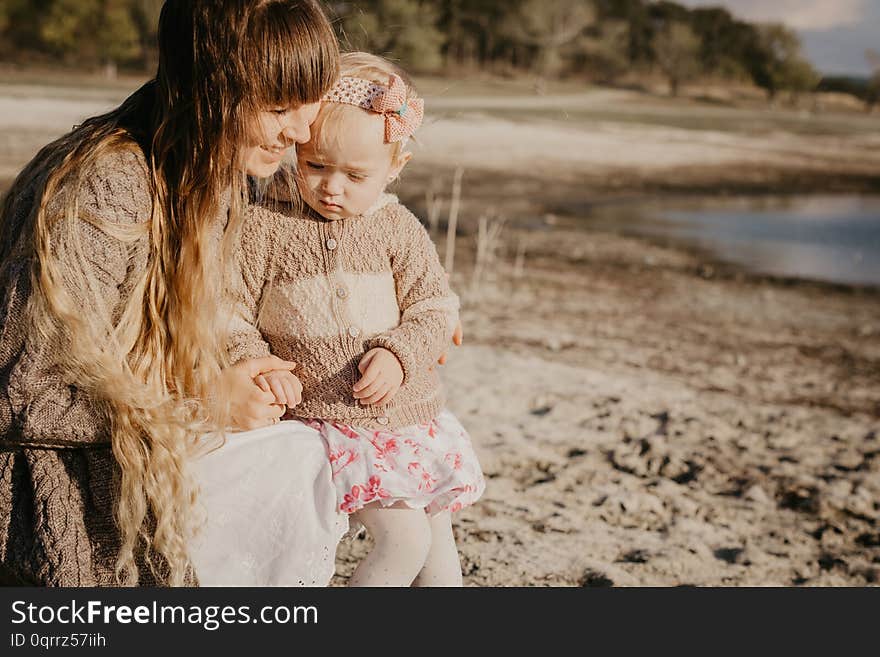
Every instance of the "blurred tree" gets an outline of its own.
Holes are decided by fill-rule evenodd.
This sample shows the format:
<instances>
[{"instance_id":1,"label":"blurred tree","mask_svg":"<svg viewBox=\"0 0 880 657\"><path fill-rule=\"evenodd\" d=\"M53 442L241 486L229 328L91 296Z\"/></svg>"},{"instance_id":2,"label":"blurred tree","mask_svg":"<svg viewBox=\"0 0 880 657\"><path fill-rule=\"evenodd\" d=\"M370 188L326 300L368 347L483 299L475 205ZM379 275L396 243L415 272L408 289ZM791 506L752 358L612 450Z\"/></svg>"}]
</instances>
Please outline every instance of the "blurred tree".
<instances>
[{"instance_id":1,"label":"blurred tree","mask_svg":"<svg viewBox=\"0 0 880 657\"><path fill-rule=\"evenodd\" d=\"M133 0L134 4L132 13L132 17L138 32L141 48L143 67L149 71L155 70L158 60L158 49L157 38L159 17L164 0Z\"/></svg>"},{"instance_id":2,"label":"blurred tree","mask_svg":"<svg viewBox=\"0 0 880 657\"><path fill-rule=\"evenodd\" d=\"M502 64L510 68L516 68L523 54L523 47L500 27L504 21L506 15L517 11L521 0L511 0L504 2L497 0L432 0L432 4L436 7L438 18L437 27L445 37L443 52L447 69L458 67L473 68L477 66L483 67L495 63Z\"/></svg>"},{"instance_id":3,"label":"blurred tree","mask_svg":"<svg viewBox=\"0 0 880 657\"><path fill-rule=\"evenodd\" d=\"M559 73L562 63L561 50L581 37L586 29L596 22L596 12L591 2L584 0L524 0L516 12L511 12L502 26L506 34L520 42L537 48L537 58L535 66L540 80Z\"/></svg>"},{"instance_id":4,"label":"blurred tree","mask_svg":"<svg viewBox=\"0 0 880 657\"><path fill-rule=\"evenodd\" d=\"M351 4L341 2L334 10L341 17L341 39L344 48L368 51L398 59L404 67L417 71L436 71L441 65L441 47L445 38L436 27L437 17L436 9L429 3L416 0L362 0Z\"/></svg>"},{"instance_id":5,"label":"blurred tree","mask_svg":"<svg viewBox=\"0 0 880 657\"><path fill-rule=\"evenodd\" d=\"M795 101L801 94L808 94L815 91L821 79L821 77L811 64L802 57L797 57L787 62L785 68L785 73L781 84L781 88L789 92Z\"/></svg>"},{"instance_id":6,"label":"blurred tree","mask_svg":"<svg viewBox=\"0 0 880 657\"><path fill-rule=\"evenodd\" d=\"M2 51L5 56L15 59L19 52L25 50L32 50L41 44L40 27L41 20L54 0L1 0L0 5L0 12L3 16L5 25L0 28L0 34L2 34Z\"/></svg>"},{"instance_id":7,"label":"blurred tree","mask_svg":"<svg viewBox=\"0 0 880 657\"><path fill-rule=\"evenodd\" d=\"M659 1L650 3L647 8L650 17L657 25L666 26L675 23L680 23L689 25L691 21L691 10L684 6L677 3L666 0Z\"/></svg>"},{"instance_id":8,"label":"blurred tree","mask_svg":"<svg viewBox=\"0 0 880 657\"><path fill-rule=\"evenodd\" d=\"M779 91L787 90L795 94L811 91L818 85L820 77L809 63L802 57L800 40L792 30L781 24L765 24L758 27L759 42L756 51L753 55L754 60L752 68L754 82L766 91L769 100L773 103Z\"/></svg>"},{"instance_id":9,"label":"blurred tree","mask_svg":"<svg viewBox=\"0 0 880 657\"><path fill-rule=\"evenodd\" d=\"M629 26L628 21L608 18L595 26L562 51L565 60L567 73L578 74L587 74L589 78L611 85L630 69L629 44Z\"/></svg>"},{"instance_id":10,"label":"blurred tree","mask_svg":"<svg viewBox=\"0 0 880 657\"><path fill-rule=\"evenodd\" d=\"M107 76L115 77L118 62L135 59L141 52L140 37L132 15L132 2L125 0L55 0L42 24L41 35L45 43L54 49L60 55L68 57L74 53L87 63L100 63L104 65Z\"/></svg>"},{"instance_id":11,"label":"blurred tree","mask_svg":"<svg viewBox=\"0 0 880 657\"><path fill-rule=\"evenodd\" d=\"M843 93L851 95L867 103L868 89L870 80L867 78L862 78L846 76L825 76L817 87L817 91L824 92L839 93Z\"/></svg>"},{"instance_id":12,"label":"blurred tree","mask_svg":"<svg viewBox=\"0 0 880 657\"><path fill-rule=\"evenodd\" d=\"M691 15L691 25L701 40L701 63L704 71L724 78L748 80L749 75L746 60L750 46L757 37L754 27L746 23L735 20L729 12L722 8L696 8Z\"/></svg>"},{"instance_id":13,"label":"blurred tree","mask_svg":"<svg viewBox=\"0 0 880 657\"><path fill-rule=\"evenodd\" d=\"M133 16L133 9L131 0L103 0L101 11L97 36L99 55L105 66L105 70L111 77L115 77L117 63L132 60L139 57L142 52L142 43L140 34Z\"/></svg>"},{"instance_id":14,"label":"blurred tree","mask_svg":"<svg viewBox=\"0 0 880 657\"><path fill-rule=\"evenodd\" d=\"M654 47L657 64L669 80L671 96L678 96L681 84L697 75L700 71L700 62L699 57L701 42L695 33L688 25L678 22L672 22L655 36Z\"/></svg>"},{"instance_id":15,"label":"blurred tree","mask_svg":"<svg viewBox=\"0 0 880 657\"><path fill-rule=\"evenodd\" d=\"M78 50L87 56L91 55L95 45L94 38L97 27L100 0L55 0L41 26L41 35L45 43L55 49L58 54L64 54Z\"/></svg>"},{"instance_id":16,"label":"blurred tree","mask_svg":"<svg viewBox=\"0 0 880 657\"><path fill-rule=\"evenodd\" d=\"M607 22L623 21L627 24L628 42L628 58L631 65L653 62L653 51L651 46L652 34L651 18L646 5L642 0L594 0L599 22L603 25Z\"/></svg>"},{"instance_id":17,"label":"blurred tree","mask_svg":"<svg viewBox=\"0 0 880 657\"><path fill-rule=\"evenodd\" d=\"M588 49L593 55L593 63L598 79L606 83L612 83L628 70L630 63L630 45L631 41L630 27L627 21L609 19L602 22L598 36L588 42Z\"/></svg>"}]
</instances>

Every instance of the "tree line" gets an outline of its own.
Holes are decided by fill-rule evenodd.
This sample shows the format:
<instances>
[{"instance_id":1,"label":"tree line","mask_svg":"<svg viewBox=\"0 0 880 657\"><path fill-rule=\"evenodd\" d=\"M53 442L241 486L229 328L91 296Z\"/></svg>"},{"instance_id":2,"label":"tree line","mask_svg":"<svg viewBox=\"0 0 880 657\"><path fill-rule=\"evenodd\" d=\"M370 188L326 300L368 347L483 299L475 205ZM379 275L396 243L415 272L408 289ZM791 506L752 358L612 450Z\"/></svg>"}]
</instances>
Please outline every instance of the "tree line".
<instances>
[{"instance_id":1,"label":"tree line","mask_svg":"<svg viewBox=\"0 0 880 657\"><path fill-rule=\"evenodd\" d=\"M572 78L613 84L629 73L661 73L668 80L671 93L676 95L683 84L699 76L756 84L772 99L782 92L799 93L816 90L822 78L803 56L798 36L782 24L755 24L740 20L723 8L691 8L665 0L324 0L344 46L389 55L415 71L457 74L477 69L503 75L533 74L537 80ZM103 66L111 75L117 66L148 71L155 66L157 21L163 0L0 0L0 57L7 61L36 56L77 66ZM850 80L848 89L872 104L880 94L880 62L875 62L876 73L869 81Z\"/></svg>"}]
</instances>

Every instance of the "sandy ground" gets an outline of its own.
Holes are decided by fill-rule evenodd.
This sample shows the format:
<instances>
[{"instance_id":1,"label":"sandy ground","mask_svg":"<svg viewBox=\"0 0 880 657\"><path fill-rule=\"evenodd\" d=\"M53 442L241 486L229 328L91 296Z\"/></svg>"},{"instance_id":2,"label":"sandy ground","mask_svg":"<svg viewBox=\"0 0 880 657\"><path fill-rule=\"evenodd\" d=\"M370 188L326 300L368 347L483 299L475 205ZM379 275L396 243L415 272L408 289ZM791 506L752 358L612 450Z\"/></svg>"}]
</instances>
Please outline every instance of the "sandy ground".
<instances>
[{"instance_id":1,"label":"sandy ground","mask_svg":"<svg viewBox=\"0 0 880 657\"><path fill-rule=\"evenodd\" d=\"M453 167L466 168L453 284L463 297L466 345L454 351L444 371L451 407L471 432L489 484L483 501L457 515L455 523L467 585L629 586L640 585L869 585L880 581L880 291L757 277L720 265L693 251L583 228L578 216L597 200L648 191L880 190L880 118L818 115L675 104L625 92L601 90L586 94L542 97L436 99L415 160L398 193L425 217L424 191L431 185L447 196ZM87 115L106 109L123 97L119 90L61 90L6 84L0 94L0 180L8 180L38 147ZM475 219L486 214L509 220L498 241L498 257L474 277ZM365 537L339 545L335 584L341 585L370 544ZM513 265L519 242L527 244L521 267Z\"/></svg>"},{"instance_id":2,"label":"sandy ground","mask_svg":"<svg viewBox=\"0 0 880 657\"><path fill-rule=\"evenodd\" d=\"M880 582L880 295L818 285L791 285L717 270L694 255L616 236L561 229L529 236L531 252L519 277L509 264L498 264L489 280L472 291L468 270L453 277L465 294L467 345L456 351L445 371L452 407L472 433L489 481L483 502L459 514L456 525L468 585L866 585ZM345 576L369 540L341 545L338 571Z\"/></svg>"}]
</instances>

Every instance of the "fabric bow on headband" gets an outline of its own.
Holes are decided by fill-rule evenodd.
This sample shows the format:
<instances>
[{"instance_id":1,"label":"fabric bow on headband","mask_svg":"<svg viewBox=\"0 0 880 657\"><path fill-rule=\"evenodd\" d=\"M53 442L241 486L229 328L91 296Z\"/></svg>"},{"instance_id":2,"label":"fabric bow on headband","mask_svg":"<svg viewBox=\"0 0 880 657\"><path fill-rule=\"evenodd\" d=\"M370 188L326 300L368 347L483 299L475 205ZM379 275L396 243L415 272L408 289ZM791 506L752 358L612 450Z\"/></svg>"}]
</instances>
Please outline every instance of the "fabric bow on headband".
<instances>
[{"instance_id":1,"label":"fabric bow on headband","mask_svg":"<svg viewBox=\"0 0 880 657\"><path fill-rule=\"evenodd\" d=\"M407 99L406 85L398 75L392 75L388 87L355 77L342 77L323 98L324 101L343 103L354 105L366 110L384 115L385 123L384 143L403 141L412 135L422 122L424 111L424 100L417 98Z\"/></svg>"}]
</instances>

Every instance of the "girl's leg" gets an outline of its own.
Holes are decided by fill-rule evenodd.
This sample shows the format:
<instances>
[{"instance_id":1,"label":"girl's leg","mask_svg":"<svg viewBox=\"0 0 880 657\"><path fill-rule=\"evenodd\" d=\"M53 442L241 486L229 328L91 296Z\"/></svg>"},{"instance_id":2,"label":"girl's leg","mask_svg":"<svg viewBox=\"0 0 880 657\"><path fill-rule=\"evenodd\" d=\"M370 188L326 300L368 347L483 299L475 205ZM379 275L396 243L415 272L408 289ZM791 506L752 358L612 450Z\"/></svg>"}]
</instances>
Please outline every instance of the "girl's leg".
<instances>
[{"instance_id":1,"label":"girl's leg","mask_svg":"<svg viewBox=\"0 0 880 657\"><path fill-rule=\"evenodd\" d=\"M416 578L414 585L424 587L462 587L462 577L460 561L451 526L451 514L446 510L429 518L432 537L430 550L424 565Z\"/></svg>"},{"instance_id":2,"label":"girl's leg","mask_svg":"<svg viewBox=\"0 0 880 657\"><path fill-rule=\"evenodd\" d=\"M424 564L431 546L431 527L423 510L409 508L401 504L383 508L378 505L369 505L356 513L357 519L362 522L375 542L374 548L358 566L349 581L349 586L378 586L401 587L410 586Z\"/></svg>"}]
</instances>

